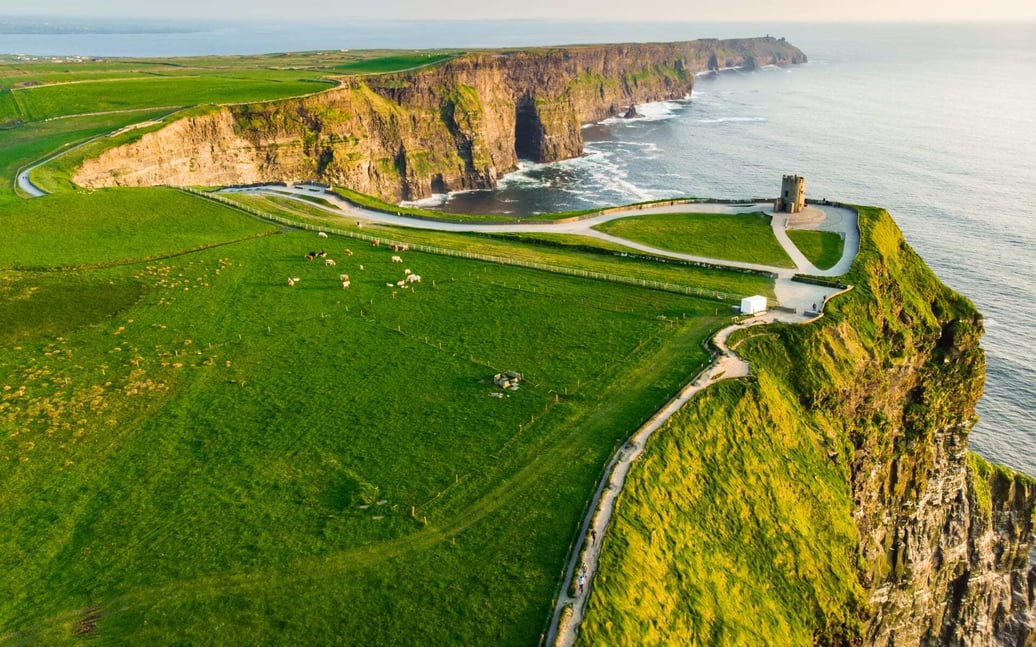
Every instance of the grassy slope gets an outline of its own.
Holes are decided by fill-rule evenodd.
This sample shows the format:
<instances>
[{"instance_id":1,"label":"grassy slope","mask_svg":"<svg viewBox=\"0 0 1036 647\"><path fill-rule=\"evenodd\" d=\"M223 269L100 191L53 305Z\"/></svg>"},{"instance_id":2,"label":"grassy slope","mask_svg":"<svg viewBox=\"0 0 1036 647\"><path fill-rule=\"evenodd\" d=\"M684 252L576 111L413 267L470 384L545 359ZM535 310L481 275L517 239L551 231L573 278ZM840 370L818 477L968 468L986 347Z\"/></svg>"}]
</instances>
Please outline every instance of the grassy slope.
<instances>
[{"instance_id":1,"label":"grassy slope","mask_svg":"<svg viewBox=\"0 0 1036 647\"><path fill-rule=\"evenodd\" d=\"M818 269L825 270L834 266L842 257L844 242L841 236L834 232L807 230L788 230L787 233L792 241L798 248Z\"/></svg>"},{"instance_id":2,"label":"grassy slope","mask_svg":"<svg viewBox=\"0 0 1036 647\"><path fill-rule=\"evenodd\" d=\"M14 197L14 179L18 170L72 144L119 129L129 124L162 116L166 111L150 112L144 111L130 113L72 118L48 122L38 122L0 130L0 177L3 181L0 185L0 204Z\"/></svg>"},{"instance_id":3,"label":"grassy slope","mask_svg":"<svg viewBox=\"0 0 1036 647\"><path fill-rule=\"evenodd\" d=\"M399 71L444 61L455 56L455 54L443 53L415 53L386 56L363 60L352 61L334 66L333 70L340 73L353 74L373 74Z\"/></svg>"},{"instance_id":4,"label":"grassy slope","mask_svg":"<svg viewBox=\"0 0 1036 647\"><path fill-rule=\"evenodd\" d=\"M59 116L152 107L186 106L207 103L226 103L259 101L300 95L318 91L329 86L302 79L285 80L224 77L188 77L173 76L162 78L142 78L90 81L40 86L13 90L13 98L18 107L18 114L0 114L0 119L19 118L25 121L36 121Z\"/></svg>"},{"instance_id":5,"label":"grassy slope","mask_svg":"<svg viewBox=\"0 0 1036 647\"><path fill-rule=\"evenodd\" d=\"M715 385L680 413L670 428L655 438L643 463L634 470L619 505L613 535L609 536L581 644L809 644L857 635L862 594L856 579L857 568L882 577L882 563L856 564L857 540L851 509L848 457L856 446L888 438L894 399L873 398L856 391L862 386L872 394L887 388L892 367L934 355L922 371L926 406L912 405L898 411L908 435L899 443L921 442L916 450L904 449L899 461L925 460L924 439L953 406L949 404L974 388L982 365L972 304L944 286L904 242L886 212L861 208L862 249L847 279L856 289L830 302L823 320L808 326L775 326L748 332L739 350L751 361L756 380ZM960 347L952 362L941 361L943 322L957 318L952 336Z\"/></svg>"},{"instance_id":6,"label":"grassy slope","mask_svg":"<svg viewBox=\"0 0 1036 647\"><path fill-rule=\"evenodd\" d=\"M781 267L793 267L791 260L773 235L770 225L770 218L762 214L729 215L684 213L680 214L653 214L615 220L597 225L595 229L617 236L667 250L713 258L750 262Z\"/></svg>"},{"instance_id":7,"label":"grassy slope","mask_svg":"<svg viewBox=\"0 0 1036 647\"><path fill-rule=\"evenodd\" d=\"M4 217L5 235L0 245L0 268L47 268L59 266L99 265L137 261L274 232L278 227L253 219L243 219L233 211L210 202L200 201L175 190L159 188L148 188L134 191L111 189L81 194L65 193L37 198L12 206Z\"/></svg>"},{"instance_id":8,"label":"grassy slope","mask_svg":"<svg viewBox=\"0 0 1036 647\"><path fill-rule=\"evenodd\" d=\"M69 641L96 604L104 610L94 630L105 641L147 643L186 640L236 644L267 639L325 644L346 635L366 644L404 639L412 642L530 644L539 633L582 504L613 444L662 402L705 357L700 342L712 324L709 317L678 317L712 312L714 305L667 294L435 256L408 254L407 263L426 278L416 292L393 294L383 283L401 272L386 250L364 248L332 269L300 259L317 241L312 234L295 233L249 238L268 229L258 221L170 191L133 189L55 196L8 205L0 264L8 266L110 265L59 272L3 270L0 280L4 317L0 404L0 523L4 523L0 634L48 643ZM504 367L524 371L530 383L505 401L487 397L489 374ZM237 238L235 244L142 262L135 261ZM341 270L354 275L349 292L336 283ZM294 274L303 280L294 290L284 283Z\"/></svg>"}]
</instances>

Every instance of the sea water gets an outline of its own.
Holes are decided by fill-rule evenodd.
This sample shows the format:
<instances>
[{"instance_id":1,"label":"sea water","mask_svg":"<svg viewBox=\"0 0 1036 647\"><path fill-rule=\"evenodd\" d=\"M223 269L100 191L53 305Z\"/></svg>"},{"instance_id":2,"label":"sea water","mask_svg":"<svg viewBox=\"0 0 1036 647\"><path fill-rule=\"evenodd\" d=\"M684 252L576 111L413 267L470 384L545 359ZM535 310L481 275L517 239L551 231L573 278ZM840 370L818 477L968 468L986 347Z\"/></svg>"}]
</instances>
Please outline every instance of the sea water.
<instances>
[{"instance_id":1,"label":"sea water","mask_svg":"<svg viewBox=\"0 0 1036 647\"><path fill-rule=\"evenodd\" d=\"M583 129L587 155L577 160L545 165L525 165L502 182L499 190L454 194L441 204L445 210L511 213L572 209L685 195L738 198L777 195L783 173L798 173L807 177L807 196L887 207L905 234L907 241L948 285L972 299L986 318L987 383L970 446L990 459L1036 475L1036 85L1036 26L847 26L797 25L779 31L810 57L808 65L729 72L699 77L691 99L641 107L642 119L612 119Z\"/></svg>"},{"instance_id":2,"label":"sea water","mask_svg":"<svg viewBox=\"0 0 1036 647\"><path fill-rule=\"evenodd\" d=\"M91 31L64 28L41 34L0 19L0 53L165 56L387 47L490 47L593 42L666 41L710 37L784 36L810 56L806 65L699 76L691 99L641 106L638 120L613 119L584 128L585 157L549 165L524 164L495 190L440 196L434 202L446 209L514 214L579 208L682 195L748 197L776 195L783 173L806 175L808 196L888 207L913 247L949 286L971 298L986 317L987 384L970 445L988 458L1036 475L1036 168L1036 25L903 25L604 23L513 21L483 22L357 22L341 25L227 23L219 26L151 25L137 30L124 24L103 34L105 23L95 23Z\"/></svg>"}]
</instances>

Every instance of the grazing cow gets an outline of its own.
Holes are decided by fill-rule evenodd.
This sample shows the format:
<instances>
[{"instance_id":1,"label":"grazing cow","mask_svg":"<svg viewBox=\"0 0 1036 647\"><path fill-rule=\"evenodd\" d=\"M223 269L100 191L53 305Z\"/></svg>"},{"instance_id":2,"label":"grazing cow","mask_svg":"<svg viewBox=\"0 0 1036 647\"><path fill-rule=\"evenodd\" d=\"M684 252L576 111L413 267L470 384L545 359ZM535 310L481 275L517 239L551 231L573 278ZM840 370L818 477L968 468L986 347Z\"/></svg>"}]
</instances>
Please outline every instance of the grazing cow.
<instances>
[{"instance_id":1,"label":"grazing cow","mask_svg":"<svg viewBox=\"0 0 1036 647\"><path fill-rule=\"evenodd\" d=\"M343 289L347 289L350 287L351 283L350 281L346 280L344 281L342 281L342 287Z\"/></svg>"},{"instance_id":2,"label":"grazing cow","mask_svg":"<svg viewBox=\"0 0 1036 647\"><path fill-rule=\"evenodd\" d=\"M318 233L318 237L323 238L328 238L328 234L322 231L321 231L319 232Z\"/></svg>"},{"instance_id":3,"label":"grazing cow","mask_svg":"<svg viewBox=\"0 0 1036 647\"><path fill-rule=\"evenodd\" d=\"M403 259L399 256L395 255L391 257L391 261L394 263L402 263Z\"/></svg>"},{"instance_id":4,"label":"grazing cow","mask_svg":"<svg viewBox=\"0 0 1036 647\"><path fill-rule=\"evenodd\" d=\"M392 283L386 283L386 286L392 288L396 286Z\"/></svg>"},{"instance_id":5,"label":"grazing cow","mask_svg":"<svg viewBox=\"0 0 1036 647\"><path fill-rule=\"evenodd\" d=\"M381 242L380 239L374 239L371 244L372 247L379 247Z\"/></svg>"},{"instance_id":6,"label":"grazing cow","mask_svg":"<svg viewBox=\"0 0 1036 647\"><path fill-rule=\"evenodd\" d=\"M328 266L336 266L336 261L335 263L334 259L327 258L326 260L325 258L325 265Z\"/></svg>"},{"instance_id":7,"label":"grazing cow","mask_svg":"<svg viewBox=\"0 0 1036 647\"><path fill-rule=\"evenodd\" d=\"M344 250L344 253L348 256L352 256L353 254L353 253L350 248L349 250L348 248Z\"/></svg>"},{"instance_id":8,"label":"grazing cow","mask_svg":"<svg viewBox=\"0 0 1036 647\"><path fill-rule=\"evenodd\" d=\"M421 276L416 274L408 274L405 279L407 283L414 283L421 282Z\"/></svg>"},{"instance_id":9,"label":"grazing cow","mask_svg":"<svg viewBox=\"0 0 1036 647\"><path fill-rule=\"evenodd\" d=\"M327 252L325 250L321 250L321 251L317 253L317 256L323 258L324 258L327 256Z\"/></svg>"},{"instance_id":10,"label":"grazing cow","mask_svg":"<svg viewBox=\"0 0 1036 647\"><path fill-rule=\"evenodd\" d=\"M364 267L361 263L358 267L360 271L364 270Z\"/></svg>"},{"instance_id":11,"label":"grazing cow","mask_svg":"<svg viewBox=\"0 0 1036 647\"><path fill-rule=\"evenodd\" d=\"M406 281L404 280L399 280L401 281L397 281L396 285L399 287L405 287L406 283Z\"/></svg>"},{"instance_id":12,"label":"grazing cow","mask_svg":"<svg viewBox=\"0 0 1036 647\"><path fill-rule=\"evenodd\" d=\"M289 287L292 287L301 279L297 278L290 278L289 277L288 282Z\"/></svg>"},{"instance_id":13,"label":"grazing cow","mask_svg":"<svg viewBox=\"0 0 1036 647\"><path fill-rule=\"evenodd\" d=\"M307 261L311 261L317 256L317 252L313 251L311 251L305 257Z\"/></svg>"},{"instance_id":14,"label":"grazing cow","mask_svg":"<svg viewBox=\"0 0 1036 647\"><path fill-rule=\"evenodd\" d=\"M350 278L348 274L340 274L339 279L341 281L348 281Z\"/></svg>"},{"instance_id":15,"label":"grazing cow","mask_svg":"<svg viewBox=\"0 0 1036 647\"><path fill-rule=\"evenodd\" d=\"M407 275L411 275L412 273L412 271L408 268L406 269L404 269L404 274Z\"/></svg>"},{"instance_id":16,"label":"grazing cow","mask_svg":"<svg viewBox=\"0 0 1036 647\"><path fill-rule=\"evenodd\" d=\"M405 252L409 250L409 245L405 243L401 243L399 251Z\"/></svg>"}]
</instances>

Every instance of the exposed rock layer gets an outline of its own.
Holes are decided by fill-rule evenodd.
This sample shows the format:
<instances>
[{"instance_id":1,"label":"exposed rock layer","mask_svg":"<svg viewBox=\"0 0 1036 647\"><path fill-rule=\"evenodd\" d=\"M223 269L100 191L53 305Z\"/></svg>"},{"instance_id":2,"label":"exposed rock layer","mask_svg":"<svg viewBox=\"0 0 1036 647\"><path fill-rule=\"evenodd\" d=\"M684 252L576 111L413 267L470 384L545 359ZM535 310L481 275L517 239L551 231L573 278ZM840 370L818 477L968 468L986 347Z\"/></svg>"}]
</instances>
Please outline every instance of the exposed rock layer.
<instances>
[{"instance_id":1,"label":"exposed rock layer","mask_svg":"<svg viewBox=\"0 0 1036 647\"><path fill-rule=\"evenodd\" d=\"M752 363L754 382L717 384L689 403L631 473L609 530L579 644L818 644L895 646L914 645L1036 645L1036 568L1032 559L1036 535L1036 481L968 454L967 441L983 386L986 359L980 346L983 319L971 303L941 283L907 244L887 212L860 207L861 251L845 279L856 287L826 304L824 318L807 325L771 325L765 331L745 329L738 351Z\"/></svg>"},{"instance_id":2,"label":"exposed rock layer","mask_svg":"<svg viewBox=\"0 0 1036 647\"><path fill-rule=\"evenodd\" d=\"M726 68L805 63L806 57L787 41L768 38L709 40L664 44L627 44L484 52L460 57L439 66L416 71L343 81L341 87L304 98L221 107L208 114L181 119L135 142L109 150L83 164L74 178L81 186L211 185L320 179L392 200L420 198L439 191L494 187L500 175L515 168L519 157L546 163L582 154L581 124L625 113L632 104L685 97L691 93L696 73Z\"/></svg>"}]
</instances>

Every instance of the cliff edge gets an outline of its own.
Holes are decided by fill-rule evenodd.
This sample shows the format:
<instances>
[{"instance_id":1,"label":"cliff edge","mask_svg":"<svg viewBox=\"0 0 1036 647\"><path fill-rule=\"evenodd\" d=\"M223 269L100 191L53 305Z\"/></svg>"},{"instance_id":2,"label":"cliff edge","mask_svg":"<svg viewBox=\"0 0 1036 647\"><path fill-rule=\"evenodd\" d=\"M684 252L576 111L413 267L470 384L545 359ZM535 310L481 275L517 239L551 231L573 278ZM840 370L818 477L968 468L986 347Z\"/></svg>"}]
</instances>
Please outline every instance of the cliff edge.
<instances>
[{"instance_id":1,"label":"cliff edge","mask_svg":"<svg viewBox=\"0 0 1036 647\"><path fill-rule=\"evenodd\" d=\"M79 186L222 185L319 179L393 201L425 197L434 192L495 187L497 178L516 167L519 158L544 163L582 155L581 124L625 113L632 104L689 97L697 73L733 68L804 63L806 55L782 39L768 38L701 40L677 43L596 45L482 52L461 56L438 66L408 72L342 80L339 87L304 98L217 107L206 113L183 118L85 162L73 177Z\"/></svg>"},{"instance_id":2,"label":"cliff edge","mask_svg":"<svg viewBox=\"0 0 1036 647\"><path fill-rule=\"evenodd\" d=\"M1036 481L970 455L966 445L985 377L981 316L969 301L943 285L903 239L892 219L882 209L860 208L861 251L846 279L856 288L828 303L821 320L802 326L780 324L744 330L731 343L752 365L753 379L714 384L671 420L671 427L654 438L626 484L605 543L580 638L580 644L997 645L1032 645L1036 640L1036 567L1033 563Z\"/></svg>"}]
</instances>

